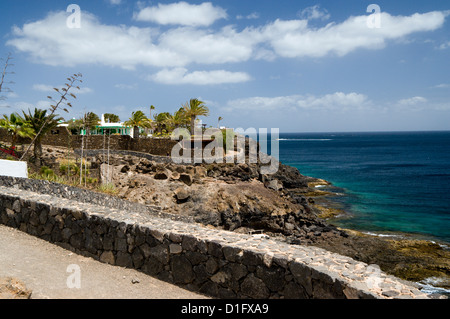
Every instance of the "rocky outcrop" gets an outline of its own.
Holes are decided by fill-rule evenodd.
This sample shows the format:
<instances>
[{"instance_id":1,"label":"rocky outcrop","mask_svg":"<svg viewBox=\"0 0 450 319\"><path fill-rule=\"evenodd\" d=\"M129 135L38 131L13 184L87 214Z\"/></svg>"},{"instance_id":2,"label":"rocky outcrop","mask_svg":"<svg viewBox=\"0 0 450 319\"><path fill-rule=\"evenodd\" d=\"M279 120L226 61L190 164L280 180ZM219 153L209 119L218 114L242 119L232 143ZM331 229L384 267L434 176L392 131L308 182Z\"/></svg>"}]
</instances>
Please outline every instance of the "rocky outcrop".
<instances>
[{"instance_id":1,"label":"rocky outcrop","mask_svg":"<svg viewBox=\"0 0 450 319\"><path fill-rule=\"evenodd\" d=\"M286 236L296 243L302 242L309 243L326 238L346 236L344 232L318 218L302 194L309 189L308 185L313 179L301 175L297 169L280 164L279 172L273 175L261 175L258 164L218 164L178 165L171 163L161 163L133 157L111 157L109 166L100 162L96 164L101 167L101 180L111 180L116 187L120 198L148 205L157 206L163 211L190 217L196 222L228 230L245 232L249 230L259 230L273 234Z\"/></svg>"}]
</instances>

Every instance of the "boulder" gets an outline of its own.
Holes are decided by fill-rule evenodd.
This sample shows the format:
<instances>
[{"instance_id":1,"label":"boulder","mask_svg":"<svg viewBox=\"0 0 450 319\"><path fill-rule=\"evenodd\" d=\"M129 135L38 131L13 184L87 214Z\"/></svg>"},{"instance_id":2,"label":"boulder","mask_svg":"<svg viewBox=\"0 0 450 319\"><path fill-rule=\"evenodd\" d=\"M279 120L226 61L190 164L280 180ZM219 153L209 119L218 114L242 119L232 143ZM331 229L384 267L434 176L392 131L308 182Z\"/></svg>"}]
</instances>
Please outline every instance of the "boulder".
<instances>
[{"instance_id":1,"label":"boulder","mask_svg":"<svg viewBox=\"0 0 450 319\"><path fill-rule=\"evenodd\" d=\"M267 188L277 191L280 191L283 187L283 185L277 180L275 179L267 183Z\"/></svg>"},{"instance_id":2,"label":"boulder","mask_svg":"<svg viewBox=\"0 0 450 319\"><path fill-rule=\"evenodd\" d=\"M266 299L268 298L270 294L269 290L261 279L255 277L251 273L243 282L241 285L241 291L244 295L254 299Z\"/></svg>"},{"instance_id":3,"label":"boulder","mask_svg":"<svg viewBox=\"0 0 450 319\"><path fill-rule=\"evenodd\" d=\"M183 256L177 255L176 255L172 257L171 268L173 273L173 277L174 283L179 284L188 284L192 282L195 278L195 275L191 264L187 258Z\"/></svg>"},{"instance_id":4,"label":"boulder","mask_svg":"<svg viewBox=\"0 0 450 319\"><path fill-rule=\"evenodd\" d=\"M207 176L207 169L205 167L201 166L196 166L194 170L195 170L195 175L201 178L203 178Z\"/></svg>"},{"instance_id":5,"label":"boulder","mask_svg":"<svg viewBox=\"0 0 450 319\"><path fill-rule=\"evenodd\" d=\"M193 179L192 175L188 174L180 174L179 180L186 184L186 185L191 186L193 183Z\"/></svg>"},{"instance_id":6,"label":"boulder","mask_svg":"<svg viewBox=\"0 0 450 319\"><path fill-rule=\"evenodd\" d=\"M157 171L154 177L157 180L167 180L170 176L170 174L168 170L166 169L162 169Z\"/></svg>"},{"instance_id":7,"label":"boulder","mask_svg":"<svg viewBox=\"0 0 450 319\"><path fill-rule=\"evenodd\" d=\"M191 195L190 191L183 187L180 187L174 191L174 195L177 200L178 203L183 203L189 200L191 196Z\"/></svg>"}]
</instances>

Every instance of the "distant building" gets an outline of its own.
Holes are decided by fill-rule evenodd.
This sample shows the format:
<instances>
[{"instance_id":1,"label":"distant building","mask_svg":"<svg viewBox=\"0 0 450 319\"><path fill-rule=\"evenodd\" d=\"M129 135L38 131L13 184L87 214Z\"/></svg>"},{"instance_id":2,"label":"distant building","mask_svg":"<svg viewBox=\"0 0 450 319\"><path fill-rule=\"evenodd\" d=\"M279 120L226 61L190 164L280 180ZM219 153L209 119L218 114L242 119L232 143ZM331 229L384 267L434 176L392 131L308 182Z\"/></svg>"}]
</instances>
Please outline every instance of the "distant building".
<instances>
[{"instance_id":1,"label":"distant building","mask_svg":"<svg viewBox=\"0 0 450 319\"><path fill-rule=\"evenodd\" d=\"M125 126L123 123L106 123L104 115L102 113L100 125L96 126L95 129L90 130L90 135L126 135L133 136L133 129L134 128ZM87 130L82 128L78 134L81 135L85 135L87 134ZM67 124L61 124L58 126L62 127L66 127L69 125Z\"/></svg>"},{"instance_id":2,"label":"distant building","mask_svg":"<svg viewBox=\"0 0 450 319\"><path fill-rule=\"evenodd\" d=\"M95 127L95 129L90 129L90 135L120 135L125 136L127 135L133 137L133 132L134 128L125 126L124 123L106 123L105 118L103 113L102 115L100 124ZM139 127L140 136L151 136L152 130ZM87 129L80 129L79 131L72 129L72 135L87 135ZM60 123L57 127L64 127L68 128L69 124ZM72 120L75 121L75 118Z\"/></svg>"}]
</instances>

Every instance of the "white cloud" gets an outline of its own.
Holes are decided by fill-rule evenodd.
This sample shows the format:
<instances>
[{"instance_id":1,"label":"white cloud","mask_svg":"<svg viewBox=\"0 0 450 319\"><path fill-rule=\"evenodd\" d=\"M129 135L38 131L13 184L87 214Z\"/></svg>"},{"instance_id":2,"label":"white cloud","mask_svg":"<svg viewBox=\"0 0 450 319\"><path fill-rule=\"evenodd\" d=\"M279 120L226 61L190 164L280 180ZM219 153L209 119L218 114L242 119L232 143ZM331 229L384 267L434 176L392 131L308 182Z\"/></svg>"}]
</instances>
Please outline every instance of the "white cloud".
<instances>
[{"instance_id":1,"label":"white cloud","mask_svg":"<svg viewBox=\"0 0 450 319\"><path fill-rule=\"evenodd\" d=\"M444 50L448 48L450 48L450 41L443 43L439 46L439 49Z\"/></svg>"},{"instance_id":2,"label":"white cloud","mask_svg":"<svg viewBox=\"0 0 450 319\"><path fill-rule=\"evenodd\" d=\"M445 89L450 88L450 84L446 83L442 83L442 84L437 85L432 88L434 88Z\"/></svg>"},{"instance_id":3,"label":"white cloud","mask_svg":"<svg viewBox=\"0 0 450 319\"><path fill-rule=\"evenodd\" d=\"M173 69L165 69L160 71L154 75L150 76L149 79L159 83L168 84L182 84L205 85L213 85L231 83L238 83L250 81L250 77L248 74L241 72L229 72L224 70L206 71L197 71L190 73L184 68L175 68Z\"/></svg>"},{"instance_id":4,"label":"white cloud","mask_svg":"<svg viewBox=\"0 0 450 319\"><path fill-rule=\"evenodd\" d=\"M52 106L50 105L53 103L48 100L42 100L38 101L35 105L38 109L48 109Z\"/></svg>"},{"instance_id":5,"label":"white cloud","mask_svg":"<svg viewBox=\"0 0 450 319\"><path fill-rule=\"evenodd\" d=\"M118 88L124 90L136 90L138 88L138 84L134 83L136 84L117 84L113 87Z\"/></svg>"},{"instance_id":6,"label":"white cloud","mask_svg":"<svg viewBox=\"0 0 450 319\"><path fill-rule=\"evenodd\" d=\"M50 85L40 84L37 84L33 85L33 90L44 92L49 92L53 91L53 89L54 87Z\"/></svg>"},{"instance_id":7,"label":"white cloud","mask_svg":"<svg viewBox=\"0 0 450 319\"><path fill-rule=\"evenodd\" d=\"M260 18L260 14L258 12L254 12L246 16L239 15L237 16L236 17L237 20L247 19L249 20L258 19Z\"/></svg>"},{"instance_id":8,"label":"white cloud","mask_svg":"<svg viewBox=\"0 0 450 319\"><path fill-rule=\"evenodd\" d=\"M163 69L184 68L191 64L207 65L216 64L237 63L261 59L271 61L277 58L324 57L332 54L342 56L359 49L379 49L385 47L389 40L397 40L416 32L435 30L443 26L447 13L441 12L433 12L408 16L393 16L383 12L381 29L371 29L367 27L367 16L351 17L341 23L331 23L321 28L314 28L309 25L307 20L279 20L257 27L248 27L240 31L234 26L228 26L218 29L187 26L169 27L165 32L158 29L119 25L109 25L101 23L95 16L83 10L81 29L70 29L66 27L67 12L50 13L45 19L12 28L12 38L6 42L18 51L27 53L34 62L53 66L102 65L132 70L139 66L149 66ZM176 12L183 1L167 8L162 5L153 8L164 10L156 12ZM217 10L209 2L198 6L188 5L188 9ZM190 24L182 15L178 18L179 24ZM203 20L202 10L194 19ZM212 14L207 17L216 19L217 15ZM203 21L204 26L211 22Z\"/></svg>"},{"instance_id":9,"label":"white cloud","mask_svg":"<svg viewBox=\"0 0 450 319\"><path fill-rule=\"evenodd\" d=\"M25 102L19 102L9 103L6 101L0 101L0 109L8 109L8 113L19 112L19 114L22 114L22 111L34 109L35 106L32 104Z\"/></svg>"},{"instance_id":10,"label":"white cloud","mask_svg":"<svg viewBox=\"0 0 450 319\"><path fill-rule=\"evenodd\" d=\"M108 0L108 2L112 5L120 5L122 2L122 0Z\"/></svg>"},{"instance_id":11,"label":"white cloud","mask_svg":"<svg viewBox=\"0 0 450 319\"><path fill-rule=\"evenodd\" d=\"M420 104L426 103L428 101L426 98L418 96L415 97L414 97L403 99L398 101L398 105L403 106L414 106Z\"/></svg>"},{"instance_id":12,"label":"white cloud","mask_svg":"<svg viewBox=\"0 0 450 319\"><path fill-rule=\"evenodd\" d=\"M393 40L402 38L415 32L424 31L433 31L443 26L446 15L441 12L432 12L423 14L415 14L409 17L399 16L392 16L387 13L381 13L381 28L377 29L372 29L367 27L367 16L350 17L345 21L339 24L331 23L324 27L319 29L313 29L309 28L307 20L296 20L286 21L278 20L264 27L261 33L279 56L292 58L299 57L322 57L332 54L343 56L358 49L380 49L385 47L388 40Z\"/></svg>"},{"instance_id":13,"label":"white cloud","mask_svg":"<svg viewBox=\"0 0 450 319\"><path fill-rule=\"evenodd\" d=\"M326 9L322 9L321 10L320 5L316 5L307 8L301 11L299 14L300 17L308 20L313 20L318 19L323 20L327 20L331 17L327 10Z\"/></svg>"},{"instance_id":14,"label":"white cloud","mask_svg":"<svg viewBox=\"0 0 450 319\"><path fill-rule=\"evenodd\" d=\"M223 8L214 6L209 2L203 3L199 5L191 4L183 1L178 3L166 4L158 4L158 6L142 8L138 13L135 13L134 18L139 21L154 22L163 25L173 25L196 26L209 26L218 20L227 18L227 13Z\"/></svg>"},{"instance_id":15,"label":"white cloud","mask_svg":"<svg viewBox=\"0 0 450 319\"><path fill-rule=\"evenodd\" d=\"M49 93L51 92L55 92L54 88L62 89L60 88L65 87L67 87L65 85L55 86L43 84L34 84L33 86L33 90ZM76 95L79 94L86 94L91 93L94 91L90 88L86 87L80 87L80 90L74 88L69 92Z\"/></svg>"},{"instance_id":16,"label":"white cloud","mask_svg":"<svg viewBox=\"0 0 450 319\"><path fill-rule=\"evenodd\" d=\"M274 97L255 97L233 100L228 102L226 109L229 111L243 110L252 111L275 111L283 109L298 110L311 110L344 111L367 108L371 106L371 103L365 95L356 93L349 93L347 94L340 92L333 93L322 96L306 95L308 96L297 95Z\"/></svg>"},{"instance_id":17,"label":"white cloud","mask_svg":"<svg viewBox=\"0 0 450 319\"><path fill-rule=\"evenodd\" d=\"M72 93L74 93L76 95L81 94L85 94L92 93L93 91L93 89L86 87L80 87L80 90L76 89L74 89Z\"/></svg>"},{"instance_id":18,"label":"white cloud","mask_svg":"<svg viewBox=\"0 0 450 319\"><path fill-rule=\"evenodd\" d=\"M152 43L153 38L156 31L150 28L127 27L122 25L114 26L101 24L96 17L83 10L81 29L71 29L66 27L66 12L51 13L43 20L26 24L22 28L14 27L13 32L15 38L6 43L23 52L28 52L34 62L55 66L63 66L72 67L82 64L99 64L127 69L134 69L138 64L147 65L172 66L179 58L176 54L158 47Z\"/></svg>"},{"instance_id":19,"label":"white cloud","mask_svg":"<svg viewBox=\"0 0 450 319\"><path fill-rule=\"evenodd\" d=\"M8 41L8 45L15 47L19 51L28 53L34 62L55 66L63 66L72 67L82 64L98 64L126 69L135 69L137 65L162 67L179 67L194 63L209 64L213 63L242 62L251 58L252 50L250 42L246 33L237 33L233 28L225 28L217 32L187 27L171 29L162 34L151 28L145 28L105 25L100 23L96 17L86 12L83 13L82 27L78 29L70 29L66 27L66 12L50 13L44 20L26 24L21 28L15 27L13 30L14 38Z\"/></svg>"},{"instance_id":20,"label":"white cloud","mask_svg":"<svg viewBox=\"0 0 450 319\"><path fill-rule=\"evenodd\" d=\"M233 27L227 27L215 32L210 30L198 29L187 27L183 27L170 30L160 36L159 47L166 48L178 56L185 66L190 63L209 64L217 64L243 62L251 59L253 51L253 45L257 39L252 39L251 34L245 30L239 33Z\"/></svg>"},{"instance_id":21,"label":"white cloud","mask_svg":"<svg viewBox=\"0 0 450 319\"><path fill-rule=\"evenodd\" d=\"M16 93L11 91L9 92L5 92L6 94L6 98L10 99L13 98L17 98L20 96Z\"/></svg>"}]
</instances>

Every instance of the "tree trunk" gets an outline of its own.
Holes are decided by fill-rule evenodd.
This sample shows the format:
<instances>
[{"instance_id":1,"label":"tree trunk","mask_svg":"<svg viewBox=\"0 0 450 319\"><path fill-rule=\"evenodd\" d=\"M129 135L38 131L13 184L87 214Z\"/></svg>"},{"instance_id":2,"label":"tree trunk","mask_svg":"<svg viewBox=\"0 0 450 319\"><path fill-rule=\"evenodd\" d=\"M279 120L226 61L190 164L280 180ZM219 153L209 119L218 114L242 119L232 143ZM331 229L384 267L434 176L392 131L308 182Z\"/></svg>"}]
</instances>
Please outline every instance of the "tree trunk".
<instances>
[{"instance_id":1,"label":"tree trunk","mask_svg":"<svg viewBox=\"0 0 450 319\"><path fill-rule=\"evenodd\" d=\"M195 121L196 117L195 116L191 116L191 136L192 138L195 134Z\"/></svg>"},{"instance_id":2,"label":"tree trunk","mask_svg":"<svg viewBox=\"0 0 450 319\"><path fill-rule=\"evenodd\" d=\"M18 138L17 134L13 134L12 137L11 148L13 148L17 145L16 144Z\"/></svg>"},{"instance_id":3,"label":"tree trunk","mask_svg":"<svg viewBox=\"0 0 450 319\"><path fill-rule=\"evenodd\" d=\"M139 138L139 127L135 126L134 129L133 134L133 138Z\"/></svg>"},{"instance_id":4,"label":"tree trunk","mask_svg":"<svg viewBox=\"0 0 450 319\"><path fill-rule=\"evenodd\" d=\"M42 155L42 145L40 140L36 140L34 144L34 150L35 164L37 167L41 167L42 163L42 159L41 161Z\"/></svg>"}]
</instances>

